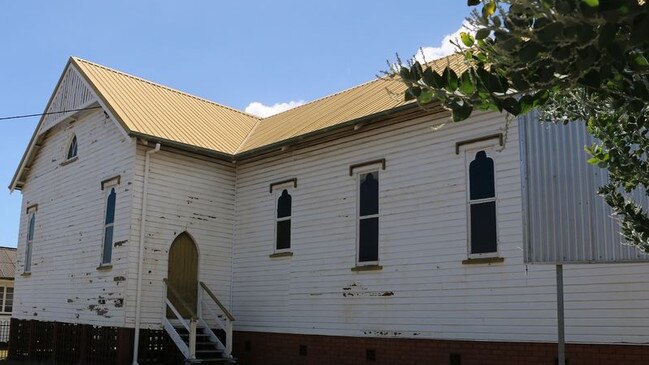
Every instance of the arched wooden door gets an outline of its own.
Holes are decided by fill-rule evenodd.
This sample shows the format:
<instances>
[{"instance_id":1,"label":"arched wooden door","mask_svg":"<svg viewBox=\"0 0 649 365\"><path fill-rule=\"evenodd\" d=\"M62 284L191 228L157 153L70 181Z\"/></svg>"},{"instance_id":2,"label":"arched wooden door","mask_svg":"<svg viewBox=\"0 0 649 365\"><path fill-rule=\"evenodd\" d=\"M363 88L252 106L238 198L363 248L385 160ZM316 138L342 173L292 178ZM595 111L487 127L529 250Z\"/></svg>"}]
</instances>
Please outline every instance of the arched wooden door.
<instances>
[{"instance_id":1,"label":"arched wooden door","mask_svg":"<svg viewBox=\"0 0 649 365\"><path fill-rule=\"evenodd\" d=\"M191 313L182 305L178 295L195 313L197 308L198 272L198 251L195 243L189 234L184 232L177 236L171 245L169 252L168 267L168 286L173 287L178 296L172 293L170 288L167 289L167 296L170 301L184 318L189 318ZM173 317L173 314L167 312L168 317Z\"/></svg>"}]
</instances>

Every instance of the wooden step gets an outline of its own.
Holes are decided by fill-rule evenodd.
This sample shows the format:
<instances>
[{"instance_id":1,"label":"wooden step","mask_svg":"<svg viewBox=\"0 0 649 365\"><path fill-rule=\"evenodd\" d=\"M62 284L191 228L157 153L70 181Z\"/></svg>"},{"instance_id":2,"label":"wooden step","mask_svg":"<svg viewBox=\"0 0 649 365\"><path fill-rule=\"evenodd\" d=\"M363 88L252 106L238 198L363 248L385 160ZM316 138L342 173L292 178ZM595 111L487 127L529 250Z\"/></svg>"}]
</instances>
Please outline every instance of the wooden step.
<instances>
[{"instance_id":1,"label":"wooden step","mask_svg":"<svg viewBox=\"0 0 649 365\"><path fill-rule=\"evenodd\" d=\"M209 334L201 333L197 333L196 336L197 338L204 337L210 337L210 335ZM182 337L189 337L189 333L177 333Z\"/></svg>"},{"instance_id":2,"label":"wooden step","mask_svg":"<svg viewBox=\"0 0 649 365\"><path fill-rule=\"evenodd\" d=\"M196 354L222 354L222 351L215 349L211 349L207 350L196 350Z\"/></svg>"}]
</instances>

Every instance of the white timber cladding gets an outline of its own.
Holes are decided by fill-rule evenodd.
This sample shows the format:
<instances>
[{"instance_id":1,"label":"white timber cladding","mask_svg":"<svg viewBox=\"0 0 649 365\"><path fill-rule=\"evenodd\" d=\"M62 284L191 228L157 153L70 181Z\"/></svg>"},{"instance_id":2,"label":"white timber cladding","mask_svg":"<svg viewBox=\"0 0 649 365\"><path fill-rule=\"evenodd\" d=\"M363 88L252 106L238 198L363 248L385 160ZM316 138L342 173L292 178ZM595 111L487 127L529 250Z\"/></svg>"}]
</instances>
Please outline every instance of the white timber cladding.
<instances>
[{"instance_id":1,"label":"white timber cladding","mask_svg":"<svg viewBox=\"0 0 649 365\"><path fill-rule=\"evenodd\" d=\"M451 123L438 130L431 128L440 122L425 118L373 130L362 130L356 135L248 163L237 165L236 216L234 254L233 310L236 330L329 335L511 341L556 341L556 300L554 267L523 264L523 232L519 143L516 123L506 128L504 116L491 113L478 115L463 123ZM565 312L567 341L574 342L617 343L649 343L649 266L640 264L565 266ZM498 252L505 262L489 264L461 264L467 257L467 215L465 157L455 153L455 142L491 135L502 132L506 137L504 149L498 146L491 151L496 155ZM349 165L386 158L387 168L380 171L380 210L381 214L379 254L382 270L353 273L356 257L356 220L357 178L349 174ZM274 195L268 193L268 184L286 177L297 177L300 188L293 191L291 257L273 258L268 255L272 247Z\"/></svg>"},{"instance_id":2,"label":"white timber cladding","mask_svg":"<svg viewBox=\"0 0 649 365\"><path fill-rule=\"evenodd\" d=\"M206 283L223 304L230 306L231 265L234 216L234 193L235 171L233 167L205 159L163 150L150 156L144 253L145 252L141 315L143 328L160 328L163 315L163 301L165 297L163 279L167 277L169 248L176 237L186 230L198 246L199 259L198 279ZM135 197L133 201L131 240L136 243L139 239L145 152L151 148L139 145L137 149L134 185ZM131 261L130 271L132 275L128 287L128 298L135 298L136 286L137 258ZM133 327L135 315L135 299L128 302L127 325ZM138 256L138 246L133 244L130 253L133 258ZM269 235L268 247L272 247L272 235ZM273 225L272 215L266 216ZM266 193L268 196L268 184L266 184Z\"/></svg>"},{"instance_id":3,"label":"white timber cladding","mask_svg":"<svg viewBox=\"0 0 649 365\"><path fill-rule=\"evenodd\" d=\"M127 299L125 290L131 241L129 236L131 220L131 185L136 144L117 129L115 122L106 117L101 109L79 113L73 121L67 120L50 127L29 171L22 192L23 197L16 269L17 274L13 316L20 319L31 319L112 326L124 326L125 320L124 304ZM119 175L122 183L115 186L119 198L116 205L112 268L98 270L101 258L105 205L105 195L101 185L102 180ZM27 207L38 204L32 251L31 274L23 276L28 222ZM64 164L71 134L77 135L78 155L76 160Z\"/></svg>"}]
</instances>

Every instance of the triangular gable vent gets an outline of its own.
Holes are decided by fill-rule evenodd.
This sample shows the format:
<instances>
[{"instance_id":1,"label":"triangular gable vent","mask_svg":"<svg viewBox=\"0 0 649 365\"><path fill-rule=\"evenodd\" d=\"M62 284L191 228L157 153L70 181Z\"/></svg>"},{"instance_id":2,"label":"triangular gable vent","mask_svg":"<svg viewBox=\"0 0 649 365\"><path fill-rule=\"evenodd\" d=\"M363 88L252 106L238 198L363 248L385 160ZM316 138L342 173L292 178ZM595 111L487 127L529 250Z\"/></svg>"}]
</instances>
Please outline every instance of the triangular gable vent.
<instances>
[{"instance_id":1,"label":"triangular gable vent","mask_svg":"<svg viewBox=\"0 0 649 365\"><path fill-rule=\"evenodd\" d=\"M58 113L45 115L41 124L38 134L44 133L61 121L77 112L69 110L81 109L89 106L93 102L97 100L94 92L90 89L77 70L73 67L68 67L59 84L47 108L46 113L66 111L71 111L66 113Z\"/></svg>"}]
</instances>

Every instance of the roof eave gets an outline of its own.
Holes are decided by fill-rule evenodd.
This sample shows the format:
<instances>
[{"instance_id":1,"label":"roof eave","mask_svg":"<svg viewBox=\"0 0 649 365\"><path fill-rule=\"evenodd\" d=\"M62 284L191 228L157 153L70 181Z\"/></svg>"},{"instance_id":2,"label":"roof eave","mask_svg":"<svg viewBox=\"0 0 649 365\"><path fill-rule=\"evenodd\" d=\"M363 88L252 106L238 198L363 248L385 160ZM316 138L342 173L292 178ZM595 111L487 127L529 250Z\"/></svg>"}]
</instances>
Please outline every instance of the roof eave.
<instances>
[{"instance_id":1,"label":"roof eave","mask_svg":"<svg viewBox=\"0 0 649 365\"><path fill-rule=\"evenodd\" d=\"M164 146L171 147L181 150L195 153L229 162L233 162L234 155L228 153L188 144L158 137L138 132L130 131L129 136L153 143L159 143Z\"/></svg>"},{"instance_id":2,"label":"roof eave","mask_svg":"<svg viewBox=\"0 0 649 365\"><path fill-rule=\"evenodd\" d=\"M303 141L325 136L328 134L336 132L359 124L366 125L386 120L401 113L419 108L424 111L421 106L413 102L393 108L337 124L321 129L280 141L235 154L234 157L237 161L254 157L280 149L285 146L294 145Z\"/></svg>"}]
</instances>

